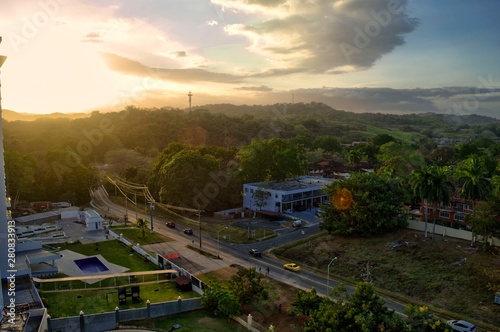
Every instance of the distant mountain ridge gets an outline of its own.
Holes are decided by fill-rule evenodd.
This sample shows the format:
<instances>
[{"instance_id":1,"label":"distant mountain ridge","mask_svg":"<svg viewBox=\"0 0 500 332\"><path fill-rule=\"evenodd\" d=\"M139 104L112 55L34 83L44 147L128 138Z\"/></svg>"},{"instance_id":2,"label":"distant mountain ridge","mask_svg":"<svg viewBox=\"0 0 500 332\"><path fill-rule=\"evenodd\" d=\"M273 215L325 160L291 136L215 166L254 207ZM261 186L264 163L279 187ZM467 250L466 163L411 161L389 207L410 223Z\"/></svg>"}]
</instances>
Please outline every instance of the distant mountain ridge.
<instances>
[{"instance_id":1,"label":"distant mountain ridge","mask_svg":"<svg viewBox=\"0 0 500 332\"><path fill-rule=\"evenodd\" d=\"M326 112L333 115L359 120L366 117L383 121L384 118L425 118L432 119L454 125L459 124L480 125L500 122L500 120L495 118L476 114L466 115L443 114L430 112L424 113L393 114L376 112L378 113L371 113L365 112L361 113L335 109L326 104L318 102L312 102L310 103L297 103L291 104L287 103L262 105L254 104L256 105L214 104L210 104L193 107L193 111L200 110L207 110L212 113L221 113L231 117L246 114L257 116L275 116L278 114L287 115L308 115ZM34 121L40 119L55 119L59 118L72 119L76 119L90 117L92 112L84 113L59 113L43 114L19 113L11 110L3 109L2 118L7 121ZM176 109L167 106L160 109ZM149 110L159 109L157 108L143 108ZM94 112L109 113L105 111L95 111ZM188 109L181 109L187 113Z\"/></svg>"},{"instance_id":2,"label":"distant mountain ridge","mask_svg":"<svg viewBox=\"0 0 500 332\"><path fill-rule=\"evenodd\" d=\"M55 119L60 118L71 119L75 119L88 117L92 114L88 113L60 113L42 114L20 113L11 110L3 109L2 112L2 119L8 121L34 121L40 119Z\"/></svg>"}]
</instances>

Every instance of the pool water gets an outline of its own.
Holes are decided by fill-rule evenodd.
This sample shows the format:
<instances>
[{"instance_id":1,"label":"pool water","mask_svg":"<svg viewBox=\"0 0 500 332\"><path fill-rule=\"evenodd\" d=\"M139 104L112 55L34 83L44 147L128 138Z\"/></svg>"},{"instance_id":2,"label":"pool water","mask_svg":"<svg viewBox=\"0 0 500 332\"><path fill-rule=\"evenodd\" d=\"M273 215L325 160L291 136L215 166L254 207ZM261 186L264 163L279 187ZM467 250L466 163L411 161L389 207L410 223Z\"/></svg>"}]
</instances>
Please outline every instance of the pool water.
<instances>
[{"instance_id":1,"label":"pool water","mask_svg":"<svg viewBox=\"0 0 500 332\"><path fill-rule=\"evenodd\" d=\"M88 258L74 260L75 264L79 267L82 272L87 275L90 274L108 271L110 270L100 261L98 257L90 257Z\"/></svg>"}]
</instances>

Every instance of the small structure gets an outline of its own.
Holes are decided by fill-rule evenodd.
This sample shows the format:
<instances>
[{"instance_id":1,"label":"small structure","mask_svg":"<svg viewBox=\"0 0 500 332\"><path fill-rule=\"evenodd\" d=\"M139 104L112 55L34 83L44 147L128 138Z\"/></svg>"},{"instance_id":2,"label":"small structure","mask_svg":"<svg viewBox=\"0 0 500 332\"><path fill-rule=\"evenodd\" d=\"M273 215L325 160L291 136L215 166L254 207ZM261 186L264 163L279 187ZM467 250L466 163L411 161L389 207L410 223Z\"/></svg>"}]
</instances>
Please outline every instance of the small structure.
<instances>
[{"instance_id":1,"label":"small structure","mask_svg":"<svg viewBox=\"0 0 500 332\"><path fill-rule=\"evenodd\" d=\"M118 289L118 298L119 304L126 304L127 300L127 297L131 297L134 303L141 302L142 300L140 296L140 287L138 286L131 286L129 291L128 292L127 287L123 287Z\"/></svg>"},{"instance_id":2,"label":"small structure","mask_svg":"<svg viewBox=\"0 0 500 332\"><path fill-rule=\"evenodd\" d=\"M187 291L192 290L192 284L191 279L185 276L180 276L173 280L176 282L177 286L177 288L181 291Z\"/></svg>"},{"instance_id":3,"label":"small structure","mask_svg":"<svg viewBox=\"0 0 500 332\"><path fill-rule=\"evenodd\" d=\"M88 231L99 230L103 230L105 220L94 210L88 210L84 211L80 211L80 220L84 220L86 227Z\"/></svg>"}]
</instances>

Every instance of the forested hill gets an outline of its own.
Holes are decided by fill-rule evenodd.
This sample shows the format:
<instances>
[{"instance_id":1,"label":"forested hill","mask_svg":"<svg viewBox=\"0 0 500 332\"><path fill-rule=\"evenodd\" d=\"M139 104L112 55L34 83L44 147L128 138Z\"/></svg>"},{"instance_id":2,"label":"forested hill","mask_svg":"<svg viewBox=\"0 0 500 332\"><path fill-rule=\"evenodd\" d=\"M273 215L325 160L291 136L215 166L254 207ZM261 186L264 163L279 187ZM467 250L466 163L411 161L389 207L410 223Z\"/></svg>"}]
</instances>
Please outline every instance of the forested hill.
<instances>
[{"instance_id":1,"label":"forested hill","mask_svg":"<svg viewBox=\"0 0 500 332\"><path fill-rule=\"evenodd\" d=\"M105 153L110 150L123 148L137 151L144 155L154 157L170 143L177 142L193 145L212 145L226 147L237 147L248 143L254 138L279 138L292 139L304 145L322 135L336 136L341 143L366 140L379 134L388 134L401 141L412 142L421 138L455 137L469 135L473 138L483 134L488 138L500 137L500 121L491 118L475 116L460 117L432 114L393 115L364 113L360 114L336 110L324 104L319 103L297 104L258 105L254 106L214 105L195 107L192 111L176 109L144 109L131 106L120 112L106 113L94 112L85 117L75 119L61 118L42 118L31 121L4 121L4 145L6 150L16 150L22 153L44 156L48 151L69 148L76 149L88 144L91 151L81 155L91 161L102 161Z\"/></svg>"}]
</instances>

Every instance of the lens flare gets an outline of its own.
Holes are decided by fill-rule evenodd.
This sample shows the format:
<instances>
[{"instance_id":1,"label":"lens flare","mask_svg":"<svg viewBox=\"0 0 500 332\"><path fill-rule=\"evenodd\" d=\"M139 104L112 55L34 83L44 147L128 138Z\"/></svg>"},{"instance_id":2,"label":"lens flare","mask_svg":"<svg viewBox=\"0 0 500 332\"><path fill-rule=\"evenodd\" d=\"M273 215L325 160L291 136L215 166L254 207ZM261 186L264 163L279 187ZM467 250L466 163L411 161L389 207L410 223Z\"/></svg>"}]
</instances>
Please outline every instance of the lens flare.
<instances>
[{"instance_id":1,"label":"lens flare","mask_svg":"<svg viewBox=\"0 0 500 332\"><path fill-rule=\"evenodd\" d=\"M347 209L351 206L352 202L352 195L351 193L348 189L344 188L336 191L333 196L332 203L336 209L342 210L346 210Z\"/></svg>"}]
</instances>

